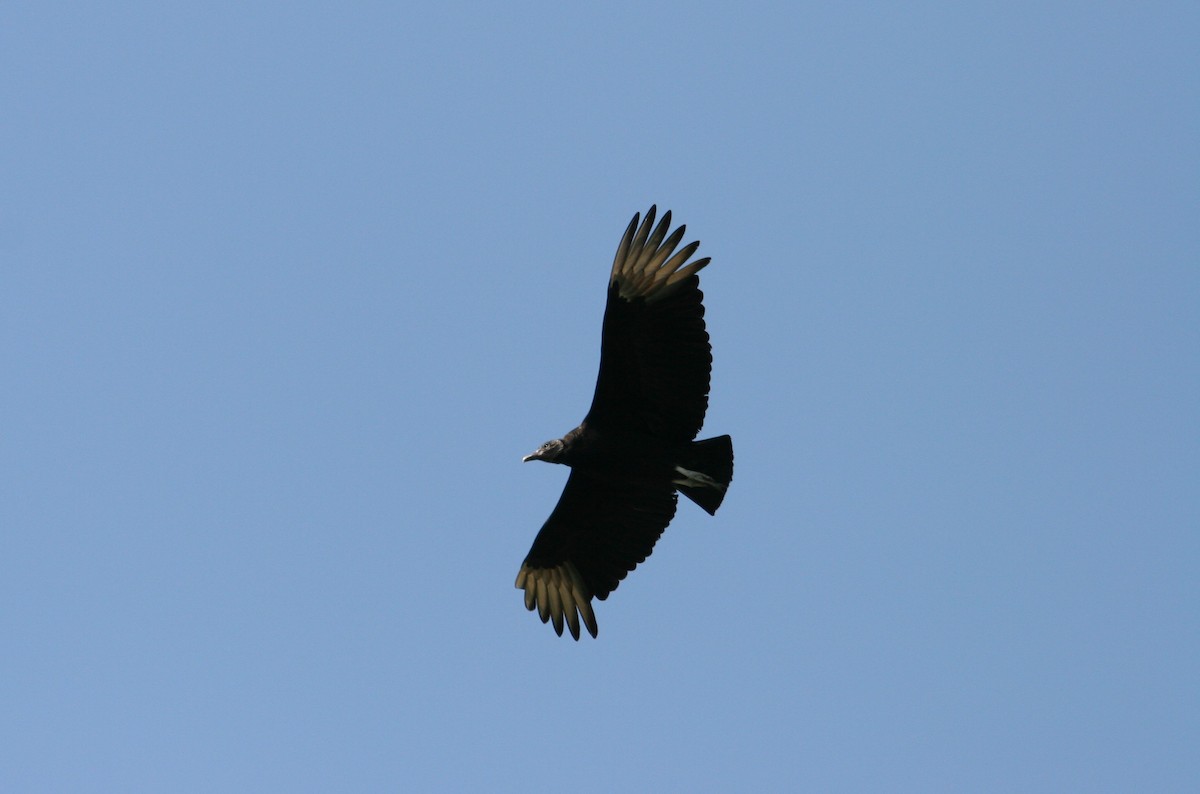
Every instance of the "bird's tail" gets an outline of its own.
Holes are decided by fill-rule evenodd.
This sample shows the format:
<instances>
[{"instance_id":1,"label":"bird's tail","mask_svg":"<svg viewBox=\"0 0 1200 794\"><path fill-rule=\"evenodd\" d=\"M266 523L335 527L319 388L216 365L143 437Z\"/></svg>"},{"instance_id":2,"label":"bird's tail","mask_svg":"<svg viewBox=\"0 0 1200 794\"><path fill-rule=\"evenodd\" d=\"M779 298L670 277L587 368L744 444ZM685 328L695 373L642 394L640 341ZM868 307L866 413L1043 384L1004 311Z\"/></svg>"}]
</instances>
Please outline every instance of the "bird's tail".
<instances>
[{"instance_id":1,"label":"bird's tail","mask_svg":"<svg viewBox=\"0 0 1200 794\"><path fill-rule=\"evenodd\" d=\"M675 469L678 476L674 483L682 493L711 515L715 515L724 498L733 475L733 453L731 436L723 435L715 438L692 442L680 464Z\"/></svg>"}]
</instances>

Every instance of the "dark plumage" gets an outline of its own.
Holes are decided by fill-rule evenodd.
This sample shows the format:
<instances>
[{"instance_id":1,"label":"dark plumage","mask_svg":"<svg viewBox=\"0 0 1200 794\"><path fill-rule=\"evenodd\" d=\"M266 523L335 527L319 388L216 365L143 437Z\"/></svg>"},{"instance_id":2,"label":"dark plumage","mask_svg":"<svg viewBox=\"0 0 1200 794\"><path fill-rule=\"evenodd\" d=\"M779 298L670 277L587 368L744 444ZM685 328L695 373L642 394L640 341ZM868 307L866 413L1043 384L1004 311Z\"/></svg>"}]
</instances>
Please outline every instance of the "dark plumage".
<instances>
[{"instance_id":1,"label":"dark plumage","mask_svg":"<svg viewBox=\"0 0 1200 794\"><path fill-rule=\"evenodd\" d=\"M576 640L580 637L580 619L594 638L598 630L591 599L605 599L628 573L647 558L676 511L677 489L712 515L721 504L733 473L732 442L728 435L696 442L707 408L712 358L697 274L711 259L688 260L700 245L695 241L674 252L686 230L682 225L669 236L670 212L654 227L656 208L651 207L641 225L635 213L620 243L612 269L603 324L600 368L592 406L581 424L561 438L547 442L523 459L566 464L573 469L557 505L541 529L517 576L516 587L525 591L525 604L561 635L565 623Z\"/></svg>"}]
</instances>

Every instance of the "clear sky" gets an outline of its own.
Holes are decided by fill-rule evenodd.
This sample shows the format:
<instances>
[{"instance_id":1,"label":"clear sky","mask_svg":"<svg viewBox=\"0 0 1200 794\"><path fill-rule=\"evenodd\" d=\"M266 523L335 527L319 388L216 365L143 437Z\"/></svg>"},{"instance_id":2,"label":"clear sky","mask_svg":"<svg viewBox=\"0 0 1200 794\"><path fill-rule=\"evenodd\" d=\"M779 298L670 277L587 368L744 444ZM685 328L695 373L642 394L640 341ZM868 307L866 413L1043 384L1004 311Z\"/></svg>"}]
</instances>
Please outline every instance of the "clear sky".
<instances>
[{"instance_id":1,"label":"clear sky","mask_svg":"<svg viewBox=\"0 0 1200 794\"><path fill-rule=\"evenodd\" d=\"M11 2L0 5L0 344L0 790L15 792L451 791L1198 792L1200 779L1200 6L1190 3L648 4ZM737 476L715 519L685 501L652 557L597 607L600 638L561 639L524 609L513 578L568 471L519 458L581 420L594 386L605 281L627 220L653 203L672 210L714 262L701 274L716 362L706 434L734 436Z\"/></svg>"}]
</instances>

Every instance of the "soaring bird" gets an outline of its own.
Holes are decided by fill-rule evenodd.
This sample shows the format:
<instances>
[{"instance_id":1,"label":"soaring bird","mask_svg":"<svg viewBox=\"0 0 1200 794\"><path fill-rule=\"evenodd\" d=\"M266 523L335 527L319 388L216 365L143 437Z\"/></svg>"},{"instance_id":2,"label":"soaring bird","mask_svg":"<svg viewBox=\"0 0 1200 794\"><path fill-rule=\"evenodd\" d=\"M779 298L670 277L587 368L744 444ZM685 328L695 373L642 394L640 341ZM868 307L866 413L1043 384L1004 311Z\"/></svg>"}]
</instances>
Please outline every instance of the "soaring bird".
<instances>
[{"instance_id":1,"label":"soaring bird","mask_svg":"<svg viewBox=\"0 0 1200 794\"><path fill-rule=\"evenodd\" d=\"M599 373L591 407L581 424L561 438L546 442L522 460L565 464L572 469L558 503L536 537L517 575L515 586L524 591L525 606L562 635L564 623L578 641L581 621L594 638L599 632L591 599L604 600L627 574L647 558L673 516L679 492L714 516L734 475L732 441L728 434L696 442L707 409L712 357L697 273L711 261L707 257L688 262L700 244L695 241L674 252L687 228L682 225L667 237L672 218L669 210L655 227L656 207L652 206L640 223L636 213L621 239L610 275L603 325Z\"/></svg>"}]
</instances>

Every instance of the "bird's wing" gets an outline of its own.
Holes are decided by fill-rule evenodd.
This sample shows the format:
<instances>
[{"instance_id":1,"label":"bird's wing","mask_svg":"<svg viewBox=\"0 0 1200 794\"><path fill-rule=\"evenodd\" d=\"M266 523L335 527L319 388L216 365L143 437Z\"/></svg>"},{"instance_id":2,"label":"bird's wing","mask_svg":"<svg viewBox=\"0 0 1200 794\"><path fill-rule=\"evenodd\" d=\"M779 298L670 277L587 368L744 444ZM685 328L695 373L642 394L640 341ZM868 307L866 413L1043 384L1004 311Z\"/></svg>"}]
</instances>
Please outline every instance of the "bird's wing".
<instances>
[{"instance_id":1,"label":"bird's wing","mask_svg":"<svg viewBox=\"0 0 1200 794\"><path fill-rule=\"evenodd\" d=\"M635 214L622 239L614 261L603 323L601 361L593 402L584 423L595 428L621 428L647 433L675 442L691 441L699 433L707 407L712 358L697 272L710 262L709 257L688 262L700 243L693 242L674 252L687 228L682 225L667 238L671 217L669 210L655 228L655 207L651 207L639 227L639 216Z\"/></svg>"},{"instance_id":2,"label":"bird's wing","mask_svg":"<svg viewBox=\"0 0 1200 794\"><path fill-rule=\"evenodd\" d=\"M556 632L561 636L565 620L573 637L578 640L580 617L593 638L598 634L591 598L605 599L621 580L648 556L675 512L677 496L672 485L642 486L630 483L605 481L573 469L557 505L538 534L517 576L516 587L524 590L526 608L537 611L543 622L553 621Z\"/></svg>"}]
</instances>

